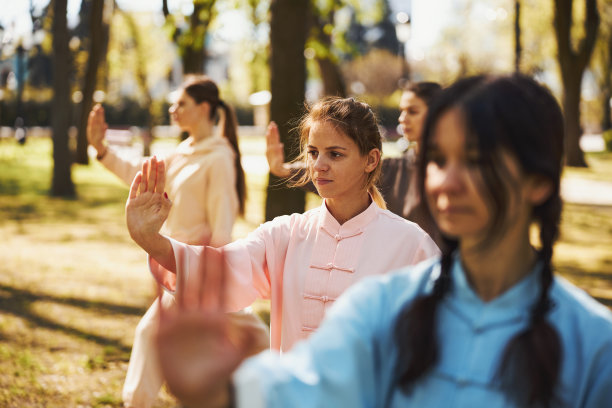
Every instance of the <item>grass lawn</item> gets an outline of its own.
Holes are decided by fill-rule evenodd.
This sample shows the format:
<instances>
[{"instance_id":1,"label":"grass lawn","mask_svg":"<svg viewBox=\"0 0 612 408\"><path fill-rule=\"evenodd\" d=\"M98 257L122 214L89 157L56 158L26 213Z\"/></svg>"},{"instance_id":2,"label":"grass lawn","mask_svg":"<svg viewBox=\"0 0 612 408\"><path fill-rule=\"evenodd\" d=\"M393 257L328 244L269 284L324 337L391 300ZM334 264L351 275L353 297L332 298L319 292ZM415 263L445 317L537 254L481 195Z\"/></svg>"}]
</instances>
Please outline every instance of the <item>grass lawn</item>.
<instances>
[{"instance_id":1,"label":"grass lawn","mask_svg":"<svg viewBox=\"0 0 612 408\"><path fill-rule=\"evenodd\" d=\"M89 166L74 166L72 175L78 191L78 200L64 200L47 197L51 176L50 140L45 139L29 139L26 146L17 146L13 140L0 140L0 234L3 238L0 248L0 406L21 407L121 407L121 391L135 326L154 297L154 289L146 267L144 253L129 239L124 222L124 205L128 189L95 161ZM556 248L555 262L559 271L608 305L612 305L612 207L569 204L564 209L561 240ZM248 172L249 198L246 217L235 225L234 237L243 236L263 221L263 204L267 179L265 169ZM591 168L582 170L567 170L566 176L612 181L612 157L609 153L588 156ZM250 138L242 141L241 147L246 160L261 161L265 147L262 139ZM169 395L163 394L156 407L168 407L177 405ZM267 305L262 301L254 306L265 313ZM308 207L318 205L318 199L310 196Z\"/></svg>"}]
</instances>

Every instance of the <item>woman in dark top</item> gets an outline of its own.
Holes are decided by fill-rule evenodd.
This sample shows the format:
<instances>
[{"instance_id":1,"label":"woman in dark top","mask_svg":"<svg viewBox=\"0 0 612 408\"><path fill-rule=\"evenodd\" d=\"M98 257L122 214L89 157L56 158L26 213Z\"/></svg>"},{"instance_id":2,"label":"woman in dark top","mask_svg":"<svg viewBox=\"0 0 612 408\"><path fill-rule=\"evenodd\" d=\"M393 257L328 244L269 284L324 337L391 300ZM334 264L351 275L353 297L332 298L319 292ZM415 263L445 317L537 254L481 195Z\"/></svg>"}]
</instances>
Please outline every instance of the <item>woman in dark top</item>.
<instances>
[{"instance_id":1,"label":"woman in dark top","mask_svg":"<svg viewBox=\"0 0 612 408\"><path fill-rule=\"evenodd\" d=\"M408 143L408 148L400 157L384 158L382 165L382 170L379 188L387 204L389 210L419 225L439 244L439 233L431 217L422 202L417 183L417 163L419 143L421 139L421 132L429 105L434 97L441 89L439 84L431 82L411 83L405 88L400 101L400 110L399 123L404 138Z\"/></svg>"},{"instance_id":2,"label":"woman in dark top","mask_svg":"<svg viewBox=\"0 0 612 408\"><path fill-rule=\"evenodd\" d=\"M418 148L421 137L421 132L428 107L433 99L441 90L440 84L432 82L409 83L404 89L400 102L400 115L398 119L407 148L400 157L392 158L385 158L382 163L382 171L379 183L379 189L390 211L418 224L439 244L440 243L438 230L421 199L416 182ZM296 172L300 171L299 163L285 163L284 158L284 152L276 124L271 121L266 134L267 149L266 154L271 173L278 177L289 178L294 178Z\"/></svg>"}]
</instances>

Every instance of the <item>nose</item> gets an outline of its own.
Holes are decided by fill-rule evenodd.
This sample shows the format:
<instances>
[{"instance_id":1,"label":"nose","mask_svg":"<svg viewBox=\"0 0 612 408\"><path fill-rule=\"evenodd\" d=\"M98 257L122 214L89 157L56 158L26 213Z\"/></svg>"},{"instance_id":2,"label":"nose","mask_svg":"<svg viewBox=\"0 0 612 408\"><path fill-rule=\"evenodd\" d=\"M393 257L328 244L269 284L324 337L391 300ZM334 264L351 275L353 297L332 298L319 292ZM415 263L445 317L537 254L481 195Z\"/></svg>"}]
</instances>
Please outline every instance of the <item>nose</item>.
<instances>
[{"instance_id":1,"label":"nose","mask_svg":"<svg viewBox=\"0 0 612 408\"><path fill-rule=\"evenodd\" d=\"M326 171L329 169L329 165L327 161L324 156L325 155L319 155L314 162L314 163L313 167L315 171L322 172Z\"/></svg>"},{"instance_id":2,"label":"nose","mask_svg":"<svg viewBox=\"0 0 612 408\"><path fill-rule=\"evenodd\" d=\"M402 110L398 118L398 121L400 124L406 121L407 115L406 111L404 110Z\"/></svg>"},{"instance_id":3,"label":"nose","mask_svg":"<svg viewBox=\"0 0 612 408\"><path fill-rule=\"evenodd\" d=\"M175 113L176 109L176 105L174 104L170 106L168 111L171 115Z\"/></svg>"},{"instance_id":4,"label":"nose","mask_svg":"<svg viewBox=\"0 0 612 408\"><path fill-rule=\"evenodd\" d=\"M429 163L426 170L426 181L425 181L427 189L430 194L441 194L439 193L454 194L460 192L464 186L464 173L461 167L457 164L447 163L444 167L439 167L431 163Z\"/></svg>"}]
</instances>

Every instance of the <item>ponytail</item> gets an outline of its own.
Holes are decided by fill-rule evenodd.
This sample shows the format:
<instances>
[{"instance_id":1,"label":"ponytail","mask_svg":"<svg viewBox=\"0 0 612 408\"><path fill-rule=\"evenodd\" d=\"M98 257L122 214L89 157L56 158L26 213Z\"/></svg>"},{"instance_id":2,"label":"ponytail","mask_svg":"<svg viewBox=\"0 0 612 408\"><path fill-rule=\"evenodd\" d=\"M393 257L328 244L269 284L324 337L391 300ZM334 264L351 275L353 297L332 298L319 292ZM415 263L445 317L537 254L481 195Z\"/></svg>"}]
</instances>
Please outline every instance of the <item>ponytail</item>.
<instances>
[{"instance_id":1,"label":"ponytail","mask_svg":"<svg viewBox=\"0 0 612 408\"><path fill-rule=\"evenodd\" d=\"M224 137L228 140L234 151L235 155L234 163L236 174L236 181L235 186L239 202L239 214L244 215L247 192L246 187L245 174L241 162L241 154L239 148L237 136L237 121L233 109L222 100L220 98L217 105L225 111L222 119L223 123L222 131Z\"/></svg>"},{"instance_id":2,"label":"ponytail","mask_svg":"<svg viewBox=\"0 0 612 408\"><path fill-rule=\"evenodd\" d=\"M371 185L368 189L368 191L371 196L373 200L379 207L383 209L387 209L387 206L383 196L382 195L376 185Z\"/></svg>"}]
</instances>

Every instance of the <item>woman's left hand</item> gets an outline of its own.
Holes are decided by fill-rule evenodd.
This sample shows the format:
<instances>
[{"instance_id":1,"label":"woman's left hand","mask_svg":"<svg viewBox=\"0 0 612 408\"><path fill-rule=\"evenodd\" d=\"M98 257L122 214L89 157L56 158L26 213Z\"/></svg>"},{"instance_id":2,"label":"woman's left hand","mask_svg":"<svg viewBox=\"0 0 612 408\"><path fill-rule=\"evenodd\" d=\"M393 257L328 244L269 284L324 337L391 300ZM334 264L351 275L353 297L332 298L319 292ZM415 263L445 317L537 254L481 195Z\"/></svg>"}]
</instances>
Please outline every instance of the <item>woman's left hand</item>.
<instances>
[{"instance_id":1,"label":"woman's left hand","mask_svg":"<svg viewBox=\"0 0 612 408\"><path fill-rule=\"evenodd\" d=\"M180 274L177 284L176 301L178 307L168 311L161 308L159 327L157 335L157 349L161 370L169 389L185 406L196 407L227 407L232 397L230 393L231 374L249 354L258 329L250 325L233 325L225 312L226 276L224 254L222 249L204 247L199 267L188 274Z\"/></svg>"},{"instance_id":2,"label":"woman's left hand","mask_svg":"<svg viewBox=\"0 0 612 408\"><path fill-rule=\"evenodd\" d=\"M164 192L165 180L165 163L153 157L144 162L141 170L133 180L126 206L126 218L128 230L135 242L151 255L155 257L160 238L167 241L160 236L159 231L167 218L171 207L171 202Z\"/></svg>"}]
</instances>

